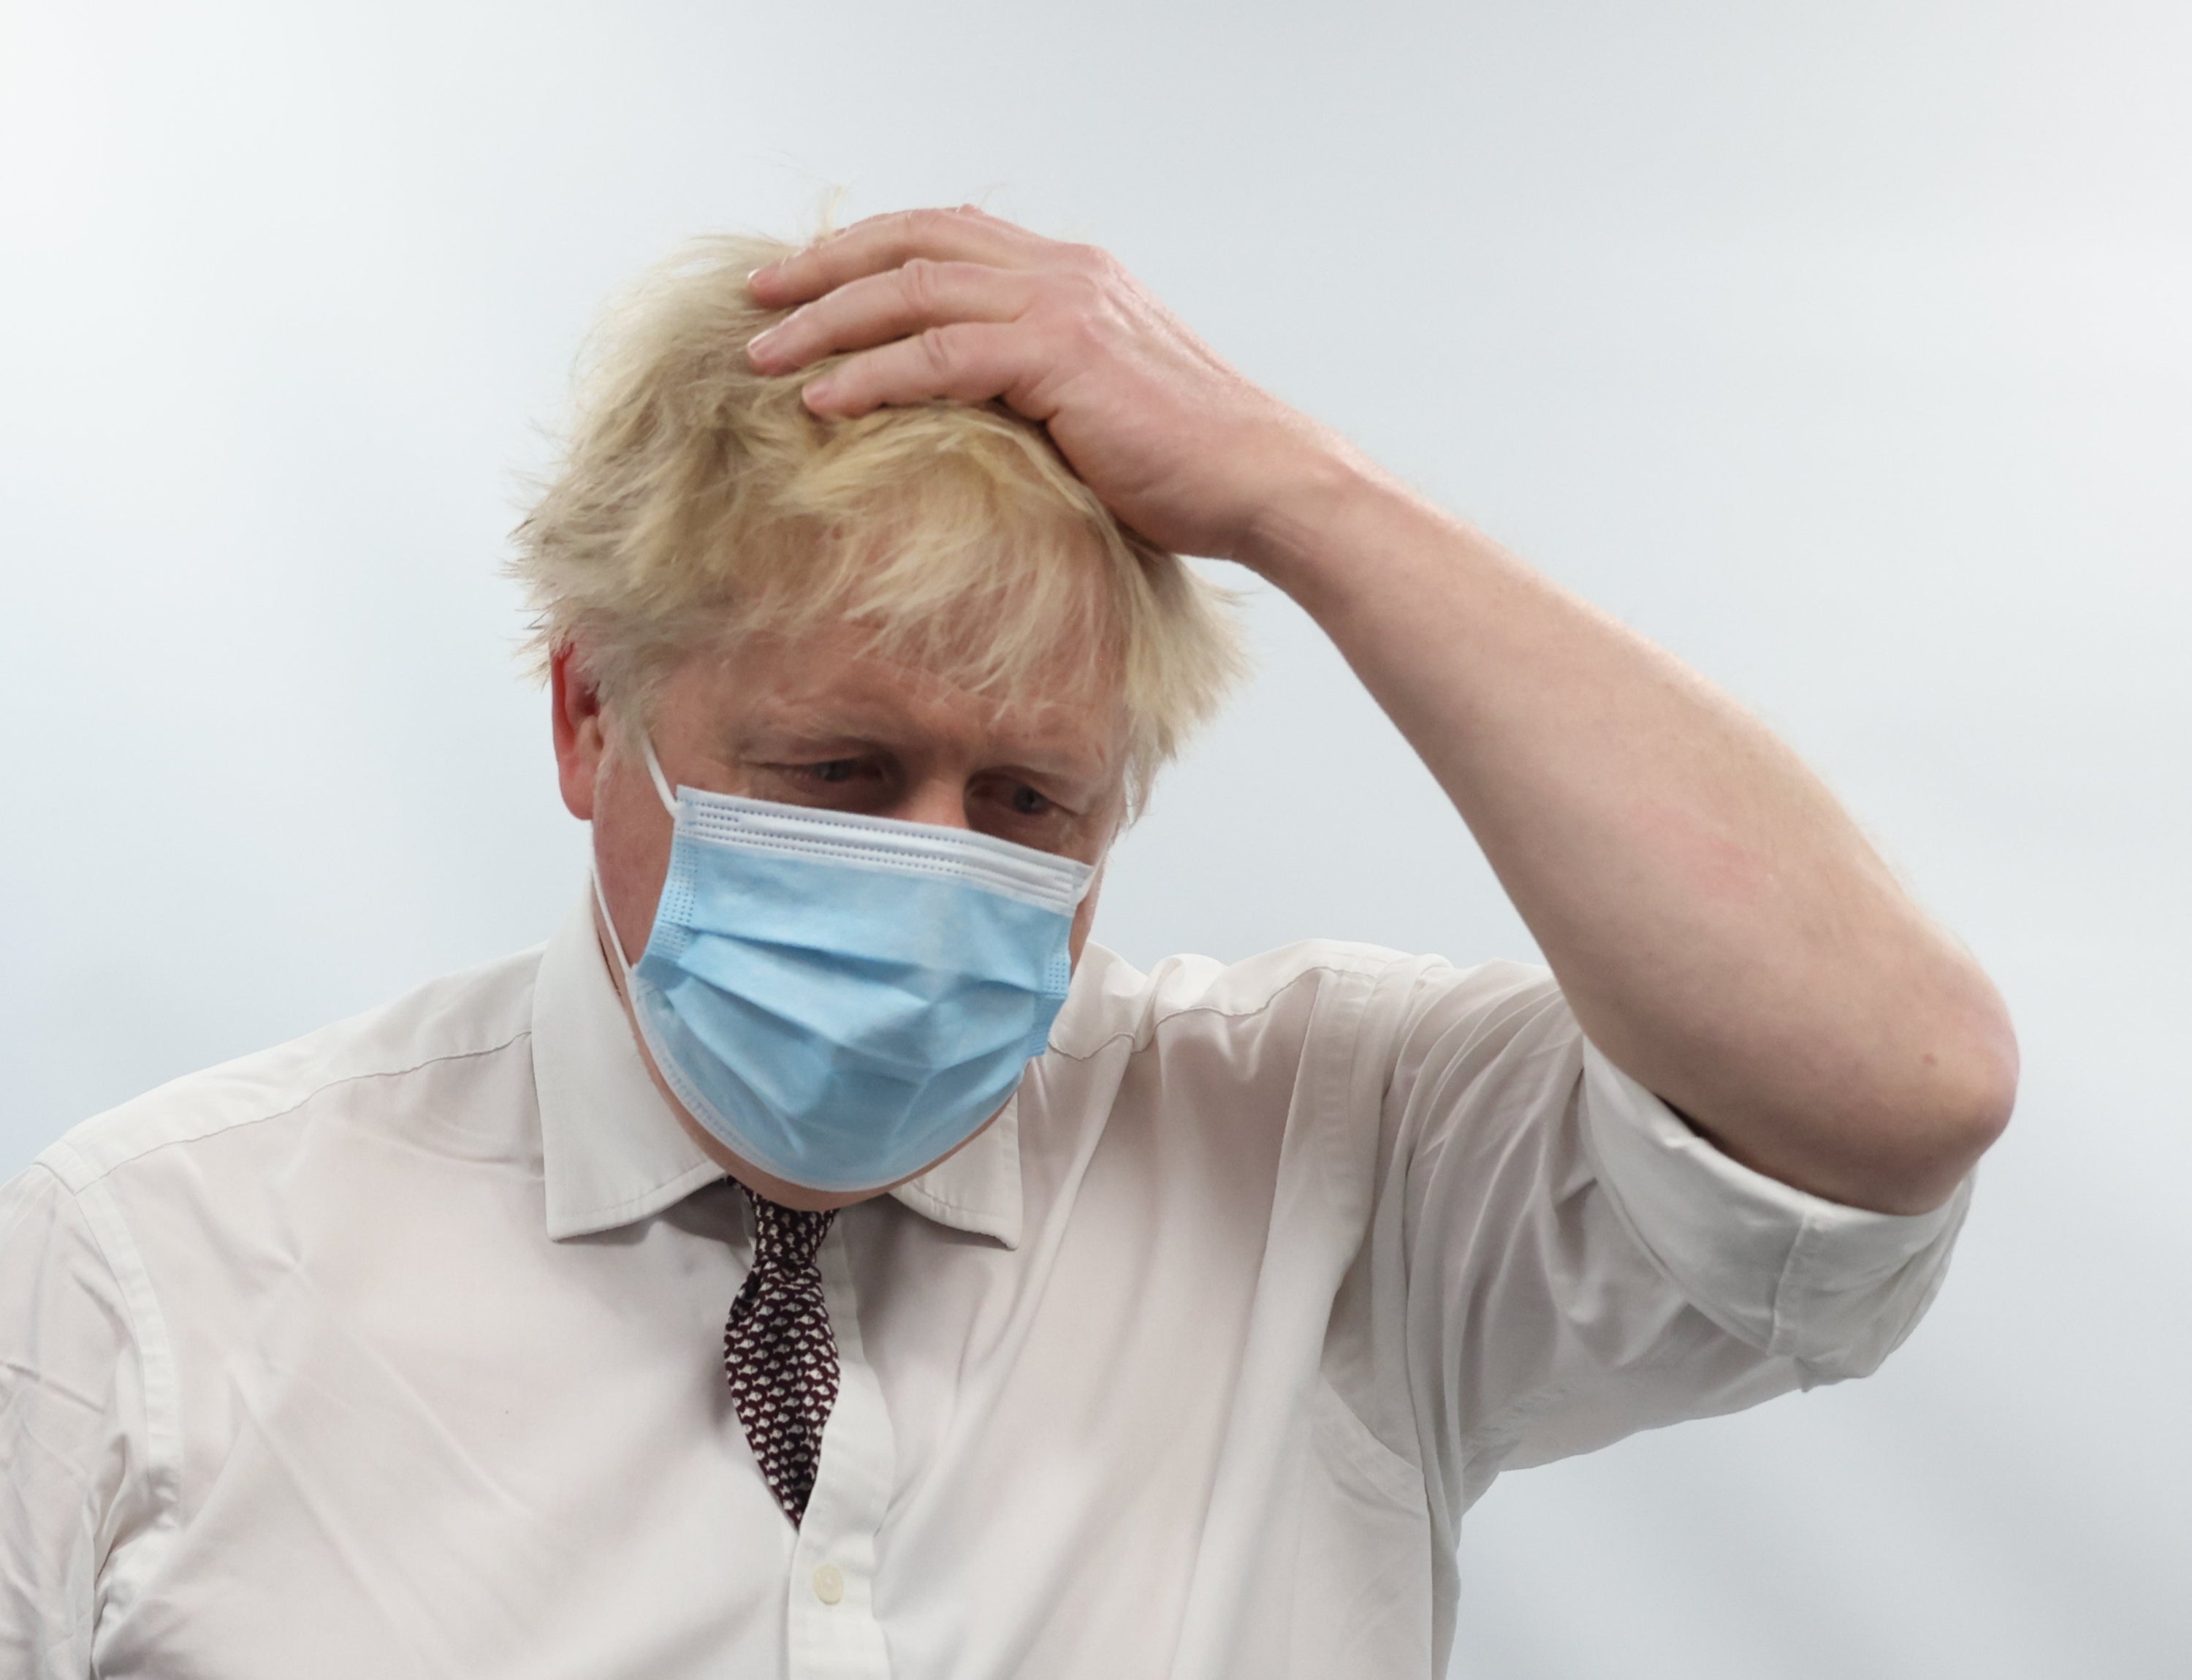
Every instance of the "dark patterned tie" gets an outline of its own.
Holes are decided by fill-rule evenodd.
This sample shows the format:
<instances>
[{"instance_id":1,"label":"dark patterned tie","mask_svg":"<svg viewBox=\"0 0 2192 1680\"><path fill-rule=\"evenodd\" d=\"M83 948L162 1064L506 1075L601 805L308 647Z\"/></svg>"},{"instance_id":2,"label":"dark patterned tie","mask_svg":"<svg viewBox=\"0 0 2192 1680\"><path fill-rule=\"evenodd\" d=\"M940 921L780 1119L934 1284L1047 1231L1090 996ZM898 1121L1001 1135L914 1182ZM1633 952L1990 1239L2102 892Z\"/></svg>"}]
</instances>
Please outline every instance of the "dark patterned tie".
<instances>
[{"instance_id":1,"label":"dark patterned tie","mask_svg":"<svg viewBox=\"0 0 2192 1680\"><path fill-rule=\"evenodd\" d=\"M754 1212L755 1249L751 1268L730 1309L725 1338L725 1366L736 1410L769 1488L796 1526L802 1521L816 1477L823 1431L838 1390L839 1364L815 1255L834 1219L835 1211L808 1212L785 1208L741 1186Z\"/></svg>"}]
</instances>

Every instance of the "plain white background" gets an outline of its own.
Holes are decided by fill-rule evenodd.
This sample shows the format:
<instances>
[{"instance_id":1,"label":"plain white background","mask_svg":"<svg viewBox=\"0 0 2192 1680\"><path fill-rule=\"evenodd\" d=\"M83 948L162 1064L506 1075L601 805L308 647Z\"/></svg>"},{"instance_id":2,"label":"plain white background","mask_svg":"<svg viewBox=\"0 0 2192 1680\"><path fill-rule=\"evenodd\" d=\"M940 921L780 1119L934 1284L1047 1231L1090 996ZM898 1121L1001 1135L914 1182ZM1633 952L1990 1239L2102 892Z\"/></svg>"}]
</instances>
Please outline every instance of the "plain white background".
<instances>
[{"instance_id":1,"label":"plain white background","mask_svg":"<svg viewBox=\"0 0 2192 1680\"><path fill-rule=\"evenodd\" d=\"M1807 752L2011 996L2028 1056L2023 1100L1934 1316L1882 1376L1503 1482L1473 1522L1458 1672L1482 1679L2125 1680L2187 1672L2192 1529L2185 846L2192 610L2192 9L2127 0L1436 4L789 4L8 0L0 9L0 631L7 758L0 838L0 1172L77 1119L161 1079L377 1003L418 980L542 938L580 888L581 834L554 799L543 703L513 666L519 613L496 569L584 325L605 292L688 233L734 226L798 231L834 183L851 213L965 197L1117 251L1236 362L1732 689ZM1304 620L1265 592L1251 602L1263 677L1170 780L1116 866L1099 935L1138 960L1332 934L1470 957L1531 950L1456 819Z\"/></svg>"}]
</instances>

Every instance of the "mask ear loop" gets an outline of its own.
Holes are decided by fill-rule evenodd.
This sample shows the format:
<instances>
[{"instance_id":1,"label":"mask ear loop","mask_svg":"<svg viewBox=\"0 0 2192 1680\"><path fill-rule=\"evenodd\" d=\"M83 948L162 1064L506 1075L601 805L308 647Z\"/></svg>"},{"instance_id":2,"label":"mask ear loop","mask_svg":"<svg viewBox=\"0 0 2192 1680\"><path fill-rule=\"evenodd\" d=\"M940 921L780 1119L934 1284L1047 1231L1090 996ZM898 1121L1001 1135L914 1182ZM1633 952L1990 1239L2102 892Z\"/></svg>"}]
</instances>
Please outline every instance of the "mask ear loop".
<instances>
[{"instance_id":1,"label":"mask ear loop","mask_svg":"<svg viewBox=\"0 0 2192 1680\"><path fill-rule=\"evenodd\" d=\"M632 969L624 951L615 923L608 910L601 884L598 866L590 866L590 879L600 922L607 934L609 948L625 980L627 994Z\"/></svg>"},{"instance_id":2,"label":"mask ear loop","mask_svg":"<svg viewBox=\"0 0 2192 1680\"><path fill-rule=\"evenodd\" d=\"M674 819L678 813L678 801L660 766L649 735L642 731L640 737L646 764L659 797L665 809Z\"/></svg>"},{"instance_id":3,"label":"mask ear loop","mask_svg":"<svg viewBox=\"0 0 2192 1680\"><path fill-rule=\"evenodd\" d=\"M590 878L599 917L607 932L610 948L628 985L632 970L603 894L597 863L590 863ZM679 810L679 803L661 768L649 735L642 730L639 736L645 762L659 797L674 821Z\"/></svg>"}]
</instances>

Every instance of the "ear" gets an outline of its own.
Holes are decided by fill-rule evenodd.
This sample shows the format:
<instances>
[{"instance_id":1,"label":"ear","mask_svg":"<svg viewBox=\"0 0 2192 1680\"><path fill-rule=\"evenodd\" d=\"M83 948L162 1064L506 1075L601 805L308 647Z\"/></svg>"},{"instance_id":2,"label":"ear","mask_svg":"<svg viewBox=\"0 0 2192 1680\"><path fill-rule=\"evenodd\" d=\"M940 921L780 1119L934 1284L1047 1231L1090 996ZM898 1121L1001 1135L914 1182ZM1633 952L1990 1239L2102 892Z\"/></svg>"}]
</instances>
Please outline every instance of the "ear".
<instances>
[{"instance_id":1,"label":"ear","mask_svg":"<svg viewBox=\"0 0 2192 1680\"><path fill-rule=\"evenodd\" d=\"M606 752L606 731L598 689L573 644L564 643L553 650L550 671L553 737L561 794L568 810L581 821L591 821L594 815L596 783Z\"/></svg>"}]
</instances>

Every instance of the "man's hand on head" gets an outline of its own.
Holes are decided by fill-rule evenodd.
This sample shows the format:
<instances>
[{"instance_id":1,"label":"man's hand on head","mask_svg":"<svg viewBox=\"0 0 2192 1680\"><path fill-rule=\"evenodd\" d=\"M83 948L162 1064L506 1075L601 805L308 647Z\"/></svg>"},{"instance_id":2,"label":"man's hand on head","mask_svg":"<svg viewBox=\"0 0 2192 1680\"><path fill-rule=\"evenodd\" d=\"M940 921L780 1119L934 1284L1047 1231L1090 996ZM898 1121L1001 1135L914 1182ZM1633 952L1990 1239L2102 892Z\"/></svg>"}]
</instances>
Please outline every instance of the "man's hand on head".
<instances>
[{"instance_id":1,"label":"man's hand on head","mask_svg":"<svg viewBox=\"0 0 2192 1680\"><path fill-rule=\"evenodd\" d=\"M882 215L755 273L755 301L794 311L748 349L756 370L782 375L842 355L804 388L809 409L831 417L938 399L1002 402L1046 426L1066 460L1117 517L1164 547L1241 561L1287 591L1321 624L1452 797L1543 949L1585 1031L1624 1070L1691 1116L1734 1157L1788 1183L1860 1206L1909 1213L1938 1203L2006 1121L2015 1079L2015 1043L2000 999L1974 963L1912 903L1827 791L1755 721L1668 656L1582 603L1230 369L1108 257L967 209Z\"/></svg>"},{"instance_id":2,"label":"man's hand on head","mask_svg":"<svg viewBox=\"0 0 2192 1680\"><path fill-rule=\"evenodd\" d=\"M1067 461L1117 517L1154 543L1180 552L1247 560L1256 524L1294 487L1348 454L1345 444L1230 369L1105 252L1043 237L973 209L901 212L873 218L755 273L749 283L756 301L794 311L747 347L757 371L787 374L835 354L844 357L804 387L806 405L817 415L850 419L885 405L997 400L1044 426Z\"/></svg>"}]
</instances>

